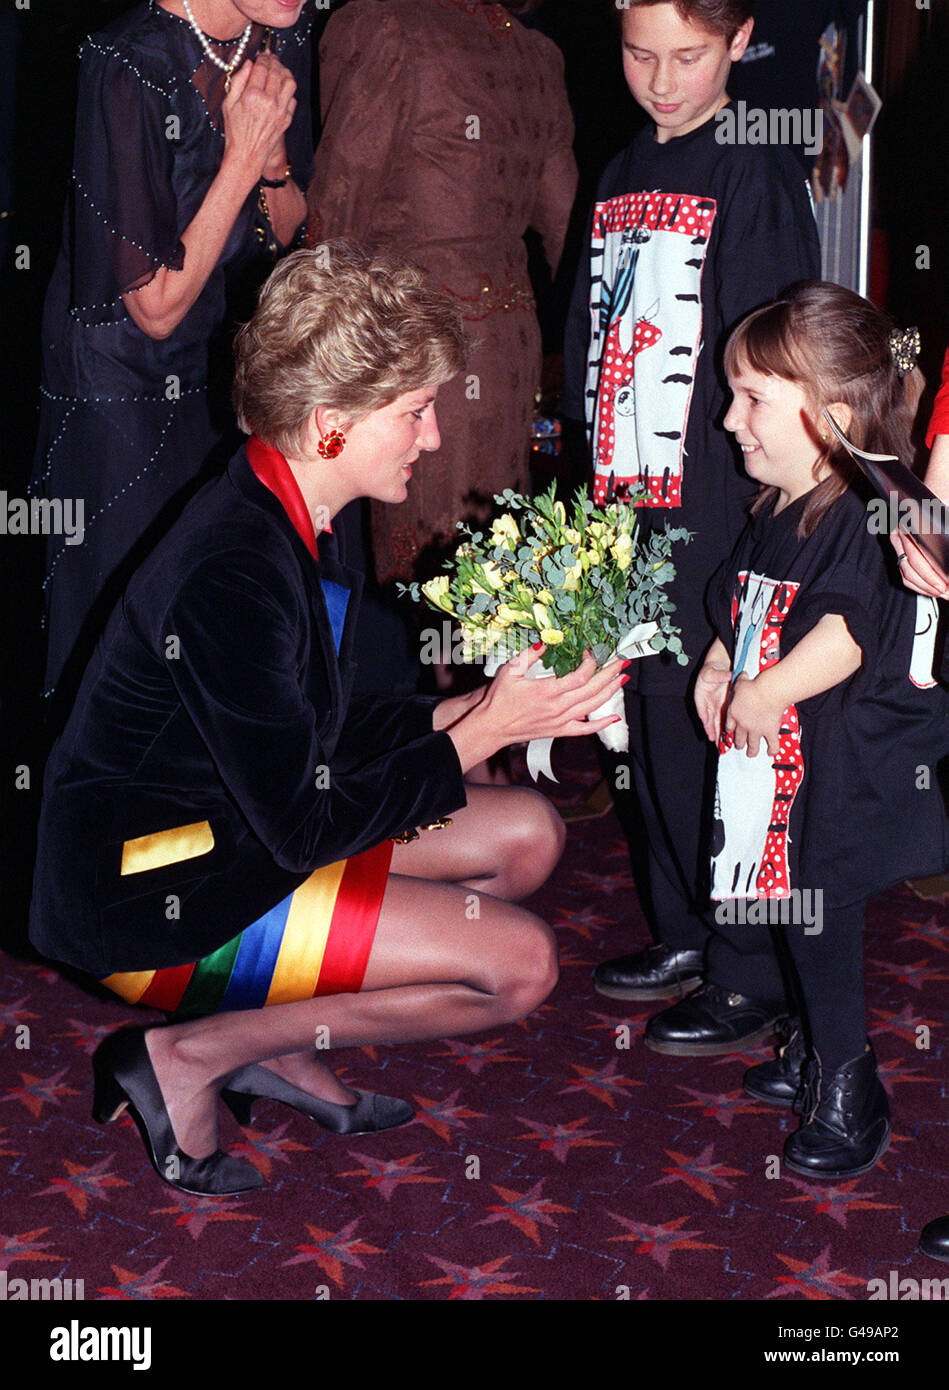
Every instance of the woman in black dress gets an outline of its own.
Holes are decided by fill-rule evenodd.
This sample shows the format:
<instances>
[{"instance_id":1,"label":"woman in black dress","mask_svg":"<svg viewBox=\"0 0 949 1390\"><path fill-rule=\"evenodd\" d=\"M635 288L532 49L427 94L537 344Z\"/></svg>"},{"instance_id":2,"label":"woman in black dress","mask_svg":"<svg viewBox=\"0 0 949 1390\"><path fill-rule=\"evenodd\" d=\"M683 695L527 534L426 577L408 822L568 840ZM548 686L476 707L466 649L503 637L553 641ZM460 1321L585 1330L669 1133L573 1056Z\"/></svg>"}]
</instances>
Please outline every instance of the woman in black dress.
<instances>
[{"instance_id":1,"label":"woman in black dress","mask_svg":"<svg viewBox=\"0 0 949 1390\"><path fill-rule=\"evenodd\" d=\"M598 731L611 720L586 718L623 682L619 661L597 672L591 656L563 679L525 679L539 652L524 652L484 689L447 700L354 695L354 638L362 579L345 564L331 522L353 499L404 502L419 454L437 450L436 391L463 366L464 336L454 302L404 262L333 243L284 260L264 286L258 311L238 336L235 404L251 438L220 477L203 488L138 570L111 617L46 771L30 937L42 952L91 973L126 1000L177 1014L171 1027L133 1029L108 1039L96 1057L96 1117L108 1121L130 1104L145 1130L152 1162L161 1176L191 1192L218 1195L261 1184L256 1171L217 1150L217 1101L221 1092L242 1118L256 1095L284 1101L336 1132L363 1132L407 1122L412 1109L397 1099L349 1092L319 1059L331 1048L444 1037L496 1027L536 1009L556 981L556 947L547 925L514 903L544 883L563 849L564 826L549 802L530 788L465 787L464 773L509 742ZM426 828L409 844L392 840L420 825Z\"/></svg>"},{"instance_id":2,"label":"woman in black dress","mask_svg":"<svg viewBox=\"0 0 949 1390\"><path fill-rule=\"evenodd\" d=\"M73 185L60 254L48 292L44 315L42 408L32 495L81 503L82 544L52 534L48 542L44 594L48 639L46 697L62 682L67 697L131 568L174 513L229 424L227 395L230 331L282 248L291 242L306 210L301 188L311 157L308 18L302 0L148 0L89 38L81 49Z\"/></svg>"}]
</instances>

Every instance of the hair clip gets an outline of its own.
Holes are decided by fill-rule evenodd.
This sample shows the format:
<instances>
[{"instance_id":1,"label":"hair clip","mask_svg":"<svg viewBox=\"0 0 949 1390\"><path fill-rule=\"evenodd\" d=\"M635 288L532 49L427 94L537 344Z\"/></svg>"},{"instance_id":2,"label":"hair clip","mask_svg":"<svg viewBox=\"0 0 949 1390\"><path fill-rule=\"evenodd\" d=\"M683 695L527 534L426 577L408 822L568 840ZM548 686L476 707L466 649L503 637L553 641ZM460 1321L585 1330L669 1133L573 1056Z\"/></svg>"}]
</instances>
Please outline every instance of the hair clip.
<instances>
[{"instance_id":1,"label":"hair clip","mask_svg":"<svg viewBox=\"0 0 949 1390\"><path fill-rule=\"evenodd\" d=\"M891 331L888 339L891 356L901 379L905 378L915 367L921 348L921 340L918 326L903 330L895 329Z\"/></svg>"}]
</instances>

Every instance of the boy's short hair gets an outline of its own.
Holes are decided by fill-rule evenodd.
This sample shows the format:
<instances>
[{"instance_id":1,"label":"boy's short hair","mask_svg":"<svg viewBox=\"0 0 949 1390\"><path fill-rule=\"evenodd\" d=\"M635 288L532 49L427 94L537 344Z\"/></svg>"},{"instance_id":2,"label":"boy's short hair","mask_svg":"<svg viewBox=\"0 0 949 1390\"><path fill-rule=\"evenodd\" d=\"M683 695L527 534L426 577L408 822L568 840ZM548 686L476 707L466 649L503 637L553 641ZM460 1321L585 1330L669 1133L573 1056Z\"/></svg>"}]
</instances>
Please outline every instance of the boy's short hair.
<instances>
[{"instance_id":1,"label":"boy's short hair","mask_svg":"<svg viewBox=\"0 0 949 1390\"><path fill-rule=\"evenodd\" d=\"M685 21L725 38L727 45L731 44L739 29L754 16L755 0L613 0L615 12L621 20L623 12L640 6L672 3L679 17Z\"/></svg>"}]
</instances>

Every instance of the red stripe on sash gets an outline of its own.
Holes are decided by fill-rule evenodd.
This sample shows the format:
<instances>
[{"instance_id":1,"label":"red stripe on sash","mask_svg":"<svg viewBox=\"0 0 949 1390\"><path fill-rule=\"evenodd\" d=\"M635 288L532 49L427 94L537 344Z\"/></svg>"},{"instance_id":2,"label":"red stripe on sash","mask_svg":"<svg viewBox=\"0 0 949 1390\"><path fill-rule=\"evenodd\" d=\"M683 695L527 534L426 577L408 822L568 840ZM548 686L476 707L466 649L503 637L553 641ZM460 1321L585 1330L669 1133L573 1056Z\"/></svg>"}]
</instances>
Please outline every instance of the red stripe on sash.
<instances>
[{"instance_id":1,"label":"red stripe on sash","mask_svg":"<svg viewBox=\"0 0 949 1390\"><path fill-rule=\"evenodd\" d=\"M358 992L362 985L372 946L393 849L393 843L388 840L348 860L340 886L314 998L326 994Z\"/></svg>"}]
</instances>

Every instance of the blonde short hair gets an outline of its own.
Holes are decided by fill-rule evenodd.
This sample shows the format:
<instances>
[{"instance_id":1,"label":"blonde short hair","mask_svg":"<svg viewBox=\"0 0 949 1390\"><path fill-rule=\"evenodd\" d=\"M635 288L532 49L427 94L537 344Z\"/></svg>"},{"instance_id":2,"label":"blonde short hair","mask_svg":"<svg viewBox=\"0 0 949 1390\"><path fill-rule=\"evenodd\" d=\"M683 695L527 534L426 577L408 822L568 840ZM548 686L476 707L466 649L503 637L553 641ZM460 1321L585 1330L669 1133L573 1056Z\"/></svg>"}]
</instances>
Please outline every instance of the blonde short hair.
<instances>
[{"instance_id":1,"label":"blonde short hair","mask_svg":"<svg viewBox=\"0 0 949 1390\"><path fill-rule=\"evenodd\" d=\"M458 307L448 294L436 288L421 269L398 255L375 253L351 242L336 240L291 254L276 267L261 290L255 315L236 334L233 402L241 428L288 455L300 448L313 410L321 406L339 409L353 423L409 391L445 382L463 367L468 345Z\"/></svg>"}]
</instances>

